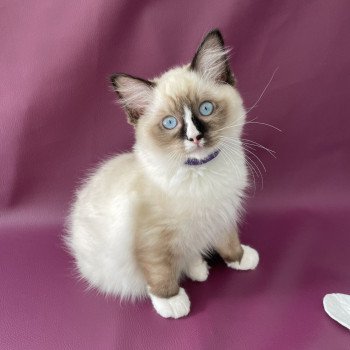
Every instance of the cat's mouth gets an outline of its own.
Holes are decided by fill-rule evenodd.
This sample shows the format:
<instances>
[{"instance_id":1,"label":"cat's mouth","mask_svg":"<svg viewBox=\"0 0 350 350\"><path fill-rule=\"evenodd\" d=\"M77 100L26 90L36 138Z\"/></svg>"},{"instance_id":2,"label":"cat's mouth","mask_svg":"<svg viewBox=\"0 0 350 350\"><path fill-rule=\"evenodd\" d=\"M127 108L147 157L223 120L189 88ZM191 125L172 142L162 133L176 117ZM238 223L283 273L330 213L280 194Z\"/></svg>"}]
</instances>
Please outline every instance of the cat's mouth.
<instances>
[{"instance_id":1,"label":"cat's mouth","mask_svg":"<svg viewBox=\"0 0 350 350\"><path fill-rule=\"evenodd\" d=\"M194 141L185 140L184 144L186 152L189 153L198 152L196 151L203 150L205 147L205 143L206 143L204 139L201 139L201 140L193 142Z\"/></svg>"},{"instance_id":2,"label":"cat's mouth","mask_svg":"<svg viewBox=\"0 0 350 350\"><path fill-rule=\"evenodd\" d=\"M189 160L195 159L194 164L197 160L200 162L208 158L209 157L210 158L212 154L216 154L215 155L214 159L216 157L218 153L217 152L220 148L218 143L213 140L209 138L205 137L200 139L199 142L194 143L187 140L184 143L184 148L186 156L186 160L187 159L185 163Z\"/></svg>"}]
</instances>

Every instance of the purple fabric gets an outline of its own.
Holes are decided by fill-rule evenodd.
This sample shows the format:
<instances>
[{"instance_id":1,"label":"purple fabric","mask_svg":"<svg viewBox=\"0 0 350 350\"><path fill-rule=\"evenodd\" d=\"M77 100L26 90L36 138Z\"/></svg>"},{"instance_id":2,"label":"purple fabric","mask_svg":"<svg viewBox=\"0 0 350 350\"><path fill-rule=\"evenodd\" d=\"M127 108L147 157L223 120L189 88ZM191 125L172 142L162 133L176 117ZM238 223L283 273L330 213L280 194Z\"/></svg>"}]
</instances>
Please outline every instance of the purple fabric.
<instances>
[{"instance_id":1,"label":"purple fabric","mask_svg":"<svg viewBox=\"0 0 350 350\"><path fill-rule=\"evenodd\" d=\"M322 295L331 292L350 293L350 180L350 97L349 1L231 1L225 0L218 2L182 1L10 1L2 0L0 7L0 310L0 349L9 349L275 349L349 349L350 333L327 317L322 307ZM243 242L253 245L261 253L261 264L256 271L247 273L228 270L221 262L215 262L208 281L204 283L185 282L192 304L190 317L178 320L164 320L153 311L149 301L132 305L85 290L85 285L75 279L70 257L62 248L60 236L73 191L86 171L108 155L129 149L133 141L133 133L108 86L108 76L115 71L151 78L174 64L189 62L203 33L214 27L220 27L229 46L233 46L231 62L247 107L254 105L277 67L278 71L257 106L250 113L250 120L276 125L283 133L259 124L247 124L245 136L277 151L276 161L263 150L256 150L267 169L262 192L259 184L247 201L247 214L241 228Z\"/></svg>"}]
</instances>

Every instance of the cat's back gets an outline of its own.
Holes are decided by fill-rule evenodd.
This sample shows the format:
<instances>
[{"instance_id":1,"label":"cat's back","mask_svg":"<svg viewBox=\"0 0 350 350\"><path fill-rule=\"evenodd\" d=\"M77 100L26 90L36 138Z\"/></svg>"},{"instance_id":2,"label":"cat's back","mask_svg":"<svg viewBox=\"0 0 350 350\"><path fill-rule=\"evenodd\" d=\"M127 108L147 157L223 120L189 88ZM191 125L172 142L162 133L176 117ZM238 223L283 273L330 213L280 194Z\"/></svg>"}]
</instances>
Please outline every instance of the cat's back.
<instances>
[{"instance_id":1,"label":"cat's back","mask_svg":"<svg viewBox=\"0 0 350 350\"><path fill-rule=\"evenodd\" d=\"M136 188L142 176L138 163L133 153L126 153L112 158L106 161L93 172L78 191L68 221L67 234L65 238L66 246L74 257L80 273L92 285L106 293L131 297L142 295L146 293L144 279L135 261L133 253L134 232L135 228L133 219L137 201L137 192Z\"/></svg>"}]
</instances>

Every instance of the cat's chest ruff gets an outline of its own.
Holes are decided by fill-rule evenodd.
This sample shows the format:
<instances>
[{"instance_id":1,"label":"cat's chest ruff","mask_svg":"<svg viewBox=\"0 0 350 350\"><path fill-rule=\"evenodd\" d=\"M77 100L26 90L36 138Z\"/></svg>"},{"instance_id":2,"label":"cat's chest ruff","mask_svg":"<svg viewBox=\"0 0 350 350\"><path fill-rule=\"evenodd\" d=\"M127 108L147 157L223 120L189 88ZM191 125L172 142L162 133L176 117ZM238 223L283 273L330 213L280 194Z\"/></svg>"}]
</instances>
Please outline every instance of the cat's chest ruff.
<instances>
[{"instance_id":1,"label":"cat's chest ruff","mask_svg":"<svg viewBox=\"0 0 350 350\"><path fill-rule=\"evenodd\" d=\"M185 198L189 202L221 200L228 197L235 192L237 187L241 187L239 183L239 179L236 178L234 173L229 169L218 169L214 170L206 169L198 169L194 167L180 172L169 179L166 185L166 190L169 196L173 197L180 200Z\"/></svg>"},{"instance_id":2,"label":"cat's chest ruff","mask_svg":"<svg viewBox=\"0 0 350 350\"><path fill-rule=\"evenodd\" d=\"M173 214L177 214L179 221L192 222L194 226L198 223L204 223L208 221L213 222L223 213L227 214L234 211L240 200L240 186L232 173L226 169L226 171L219 172L215 171L205 171L201 172L196 170L190 173L179 175L179 179L173 179L173 182L169 184L168 194L167 196L172 208L175 209Z\"/></svg>"},{"instance_id":3,"label":"cat's chest ruff","mask_svg":"<svg viewBox=\"0 0 350 350\"><path fill-rule=\"evenodd\" d=\"M206 164L200 165L185 165L173 171L157 171L160 169L146 166L148 177L153 183L153 189L147 191L147 196L148 200L160 201L162 203L160 207L165 217L171 216L178 224L183 223L186 225L190 224L194 226L199 225L199 229L203 229L203 227L209 223L217 223L221 220L229 220L229 217L236 216L235 213L240 206L244 190L247 184L247 175L244 163L239 163L243 157L236 158L236 163L226 163L224 158L220 155ZM152 195L156 191L160 196Z\"/></svg>"},{"instance_id":4,"label":"cat's chest ruff","mask_svg":"<svg viewBox=\"0 0 350 350\"><path fill-rule=\"evenodd\" d=\"M204 251L212 246L231 230L237 220L238 212L241 201L241 197L234 185L233 179L222 177L218 174L215 178L205 177L193 182L183 182L189 186L183 187L171 196L168 197L171 204L172 221L177 229L178 235L175 244L188 247L191 250ZM182 189L187 188L187 191Z\"/></svg>"},{"instance_id":5,"label":"cat's chest ruff","mask_svg":"<svg viewBox=\"0 0 350 350\"><path fill-rule=\"evenodd\" d=\"M243 194L247 181L246 171L242 163L240 173L236 171L234 166L227 165L222 158L219 156L206 164L198 166L184 166L174 172L158 173L152 177L153 189L148 190L147 200L153 201L161 218L167 222L166 226L173 227L176 233L173 243L177 247L184 247L191 251L205 251L218 242L232 229L237 221ZM157 196L151 195L156 192Z\"/></svg>"}]
</instances>

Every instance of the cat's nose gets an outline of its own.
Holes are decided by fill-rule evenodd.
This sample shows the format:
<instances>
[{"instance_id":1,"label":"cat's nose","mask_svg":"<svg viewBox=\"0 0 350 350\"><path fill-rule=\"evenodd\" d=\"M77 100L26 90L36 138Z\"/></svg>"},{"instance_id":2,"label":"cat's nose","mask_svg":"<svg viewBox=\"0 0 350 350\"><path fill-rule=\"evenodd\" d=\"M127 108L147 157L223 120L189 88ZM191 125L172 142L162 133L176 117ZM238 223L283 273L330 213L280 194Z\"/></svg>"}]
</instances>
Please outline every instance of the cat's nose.
<instances>
[{"instance_id":1,"label":"cat's nose","mask_svg":"<svg viewBox=\"0 0 350 350\"><path fill-rule=\"evenodd\" d=\"M193 142L198 145L200 140L204 137L203 136L202 134L199 134L197 135L193 138L188 138L189 141Z\"/></svg>"}]
</instances>

